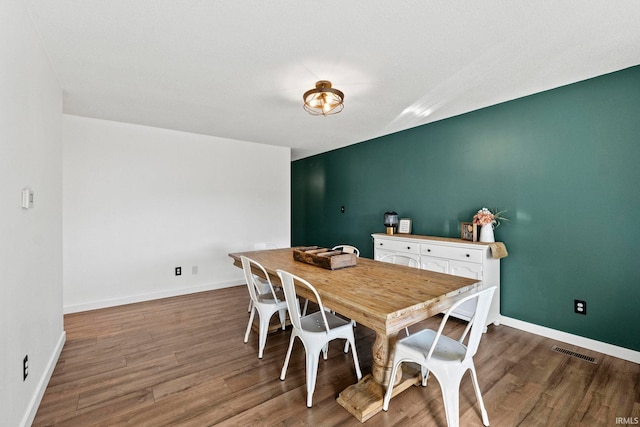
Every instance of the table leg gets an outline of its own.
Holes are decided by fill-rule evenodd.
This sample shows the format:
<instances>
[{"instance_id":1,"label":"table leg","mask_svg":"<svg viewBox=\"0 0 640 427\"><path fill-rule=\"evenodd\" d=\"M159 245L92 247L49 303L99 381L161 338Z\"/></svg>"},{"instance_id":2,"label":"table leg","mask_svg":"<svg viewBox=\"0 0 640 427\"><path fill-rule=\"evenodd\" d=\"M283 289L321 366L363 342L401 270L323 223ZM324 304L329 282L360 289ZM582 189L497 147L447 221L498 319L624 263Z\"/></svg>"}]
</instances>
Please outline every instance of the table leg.
<instances>
[{"instance_id":1,"label":"table leg","mask_svg":"<svg viewBox=\"0 0 640 427\"><path fill-rule=\"evenodd\" d=\"M386 387L389 382L389 377L392 370L393 352L397 338L397 333L388 335L377 333L372 349L373 353L372 376L376 382ZM402 375L401 366L394 380L394 385L397 385Z\"/></svg>"},{"instance_id":2,"label":"table leg","mask_svg":"<svg viewBox=\"0 0 640 427\"><path fill-rule=\"evenodd\" d=\"M341 392L337 400L339 404L345 408L360 421L364 422L382 410L382 405L392 368L393 352L397 338L397 333L387 335L378 332L372 348L373 356L372 373L365 376L357 383L348 387ZM418 383L420 379L415 372L403 372L400 368L394 382L393 396Z\"/></svg>"}]
</instances>

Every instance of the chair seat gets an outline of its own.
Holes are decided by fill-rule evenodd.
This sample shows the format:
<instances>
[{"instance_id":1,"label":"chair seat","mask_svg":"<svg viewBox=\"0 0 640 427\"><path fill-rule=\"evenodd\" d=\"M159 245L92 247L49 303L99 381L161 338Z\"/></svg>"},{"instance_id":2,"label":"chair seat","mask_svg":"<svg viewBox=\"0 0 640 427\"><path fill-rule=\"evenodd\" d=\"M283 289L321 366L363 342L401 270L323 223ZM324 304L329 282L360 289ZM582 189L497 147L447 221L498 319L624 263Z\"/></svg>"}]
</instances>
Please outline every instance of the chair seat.
<instances>
[{"instance_id":1,"label":"chair seat","mask_svg":"<svg viewBox=\"0 0 640 427\"><path fill-rule=\"evenodd\" d=\"M302 329L307 332L318 333L327 333L321 313L318 311L304 317L300 318ZM330 329L335 329L346 325L351 326L351 322L343 319L329 312L325 312L327 323Z\"/></svg>"},{"instance_id":2,"label":"chair seat","mask_svg":"<svg viewBox=\"0 0 640 427\"><path fill-rule=\"evenodd\" d=\"M398 341L396 345L396 351L402 351L403 355L415 360L426 359L437 333L434 330L426 329L413 334ZM438 341L431 357L432 361L451 362L459 363L464 359L467 349L467 347L458 341L442 335Z\"/></svg>"},{"instance_id":3,"label":"chair seat","mask_svg":"<svg viewBox=\"0 0 640 427\"><path fill-rule=\"evenodd\" d=\"M257 301L260 303L269 304L273 304L280 303L286 307L285 295L280 288L274 288L275 294L278 301L275 301L271 292L257 295Z\"/></svg>"}]
</instances>

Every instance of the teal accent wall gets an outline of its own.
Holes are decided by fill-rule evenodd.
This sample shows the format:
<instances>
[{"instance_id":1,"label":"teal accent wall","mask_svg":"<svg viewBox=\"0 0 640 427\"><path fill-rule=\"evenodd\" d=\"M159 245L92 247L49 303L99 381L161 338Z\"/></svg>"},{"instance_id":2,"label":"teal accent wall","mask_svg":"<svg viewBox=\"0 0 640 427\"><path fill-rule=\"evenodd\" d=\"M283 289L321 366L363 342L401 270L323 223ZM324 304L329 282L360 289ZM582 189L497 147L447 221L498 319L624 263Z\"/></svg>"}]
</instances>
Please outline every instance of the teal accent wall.
<instances>
[{"instance_id":1,"label":"teal accent wall","mask_svg":"<svg viewBox=\"0 0 640 427\"><path fill-rule=\"evenodd\" d=\"M631 68L307 158L292 162L292 245L330 245L349 243L360 248L364 257L373 257L372 232L384 232L383 213L390 210L413 220L413 234L458 237L460 221L470 221L474 213L482 207L505 209L510 222L496 229L496 239L505 242L510 255L502 261L501 313L513 318L627 348L640 351L640 65ZM573 313L573 299L587 300L587 316Z\"/></svg>"}]
</instances>

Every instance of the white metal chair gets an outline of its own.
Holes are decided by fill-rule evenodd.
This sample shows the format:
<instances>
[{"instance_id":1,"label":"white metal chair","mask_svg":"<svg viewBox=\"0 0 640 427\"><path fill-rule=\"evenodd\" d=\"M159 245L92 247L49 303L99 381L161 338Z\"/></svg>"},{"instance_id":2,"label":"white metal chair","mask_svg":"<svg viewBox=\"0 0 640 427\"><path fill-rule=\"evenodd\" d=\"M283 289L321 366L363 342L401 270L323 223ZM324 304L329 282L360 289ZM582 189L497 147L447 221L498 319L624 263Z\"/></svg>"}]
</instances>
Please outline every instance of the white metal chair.
<instances>
[{"instance_id":1,"label":"white metal chair","mask_svg":"<svg viewBox=\"0 0 640 427\"><path fill-rule=\"evenodd\" d=\"M269 285L266 280L259 276L253 275L257 281L259 285L258 294L267 294L270 292ZM276 244L269 242L263 242L261 243L257 243L253 244L253 250L259 250L278 249L278 246ZM251 312L253 305L253 301L250 299L247 312Z\"/></svg>"},{"instance_id":2,"label":"white metal chair","mask_svg":"<svg viewBox=\"0 0 640 427\"><path fill-rule=\"evenodd\" d=\"M358 248L354 246L350 245L343 244L332 247L332 250L342 250L342 252L347 253L354 253L358 258L360 253L360 252Z\"/></svg>"},{"instance_id":3,"label":"white metal chair","mask_svg":"<svg viewBox=\"0 0 640 427\"><path fill-rule=\"evenodd\" d=\"M390 378L395 378L399 365L404 362L413 362L421 365L422 385L426 386L428 374L432 372L440 384L445 408L447 423L449 427L459 427L459 391L461 380L466 371L470 371L475 392L481 411L483 425L489 426L488 416L482 398L472 357L476 354L481 339L493 296L496 287L491 287L468 296L455 303L445 314L437 331L426 329L404 338L396 343L392 370ZM452 312L463 303L477 298L476 310L459 340L452 339L442 334L444 327ZM383 410L387 411L393 388L393 381L390 381L383 402ZM462 343L469 334L467 346Z\"/></svg>"},{"instance_id":4,"label":"white metal chair","mask_svg":"<svg viewBox=\"0 0 640 427\"><path fill-rule=\"evenodd\" d=\"M414 257L409 255L397 254L388 254L381 257L378 261L386 262L399 265L402 265L414 268L418 268L420 267L418 259ZM407 336L410 334L407 326L405 332Z\"/></svg>"},{"instance_id":5,"label":"white metal chair","mask_svg":"<svg viewBox=\"0 0 640 427\"><path fill-rule=\"evenodd\" d=\"M351 344L354 363L358 380L362 378L356 349L353 329L351 322L325 310L317 290L308 281L282 270L277 270L283 286L293 328L287 353L281 373L280 379L284 380L296 336L301 340L305 348L307 397L307 407L312 407L312 399L315 388L319 357L321 350L326 361L328 344L332 339L344 339ZM303 286L309 289L314 295L320 310L305 316L300 315L298 303L296 299L296 285Z\"/></svg>"},{"instance_id":6,"label":"white metal chair","mask_svg":"<svg viewBox=\"0 0 640 427\"><path fill-rule=\"evenodd\" d=\"M259 346L258 357L262 358L267 336L270 320L274 313L278 312L283 331L285 327L287 304L282 291L276 292L264 267L252 259L242 256L241 260L246 281L252 303L251 312L244 339L244 343L247 343L256 311L258 312L259 318ZM264 273L269 290L267 293L260 293L259 291L263 285L263 282L259 282L256 275L252 272L252 266L259 269Z\"/></svg>"}]
</instances>

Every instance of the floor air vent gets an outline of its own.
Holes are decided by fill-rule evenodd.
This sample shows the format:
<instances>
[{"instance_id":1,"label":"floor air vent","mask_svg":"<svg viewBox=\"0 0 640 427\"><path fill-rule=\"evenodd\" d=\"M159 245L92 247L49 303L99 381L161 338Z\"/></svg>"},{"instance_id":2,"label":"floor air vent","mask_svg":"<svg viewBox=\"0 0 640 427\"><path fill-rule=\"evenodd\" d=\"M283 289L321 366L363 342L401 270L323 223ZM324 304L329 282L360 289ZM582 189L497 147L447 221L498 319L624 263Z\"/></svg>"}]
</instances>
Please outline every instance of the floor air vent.
<instances>
[{"instance_id":1,"label":"floor air vent","mask_svg":"<svg viewBox=\"0 0 640 427\"><path fill-rule=\"evenodd\" d=\"M595 364L597 364L597 360L596 358L585 355L568 350L557 346L553 346L551 350L560 353L579 359Z\"/></svg>"}]
</instances>

